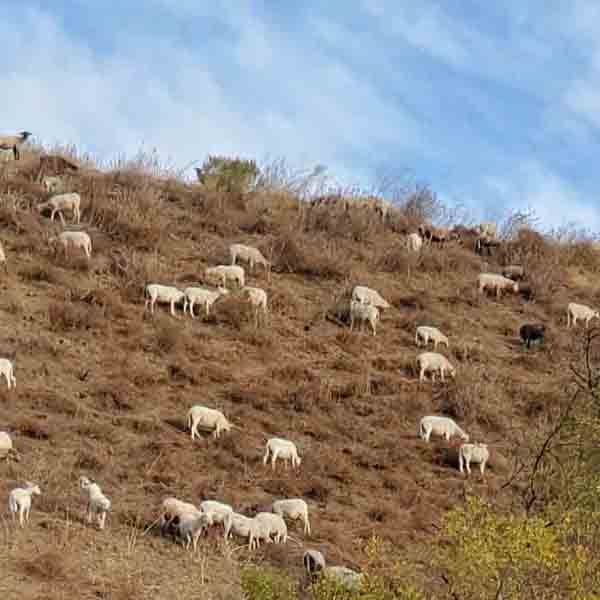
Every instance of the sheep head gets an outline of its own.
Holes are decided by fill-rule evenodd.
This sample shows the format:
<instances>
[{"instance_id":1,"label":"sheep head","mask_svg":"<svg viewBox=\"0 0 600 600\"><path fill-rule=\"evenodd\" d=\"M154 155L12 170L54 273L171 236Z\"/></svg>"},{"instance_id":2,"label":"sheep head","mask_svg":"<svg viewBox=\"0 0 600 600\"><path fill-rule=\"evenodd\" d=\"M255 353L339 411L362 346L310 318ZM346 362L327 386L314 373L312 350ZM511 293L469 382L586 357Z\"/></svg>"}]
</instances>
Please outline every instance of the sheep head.
<instances>
[{"instance_id":1,"label":"sheep head","mask_svg":"<svg viewBox=\"0 0 600 600\"><path fill-rule=\"evenodd\" d=\"M23 131L19 133L19 134L23 141L26 141L32 134L32 133L27 131Z\"/></svg>"}]
</instances>

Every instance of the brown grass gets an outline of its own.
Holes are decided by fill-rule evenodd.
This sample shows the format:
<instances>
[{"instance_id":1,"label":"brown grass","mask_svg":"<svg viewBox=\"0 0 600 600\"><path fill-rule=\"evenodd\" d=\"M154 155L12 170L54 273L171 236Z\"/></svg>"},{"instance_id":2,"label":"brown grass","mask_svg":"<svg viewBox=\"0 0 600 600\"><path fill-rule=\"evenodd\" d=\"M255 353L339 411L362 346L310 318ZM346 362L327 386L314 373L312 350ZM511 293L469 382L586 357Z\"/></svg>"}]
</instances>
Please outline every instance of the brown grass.
<instances>
[{"instance_id":1,"label":"brown grass","mask_svg":"<svg viewBox=\"0 0 600 600\"><path fill-rule=\"evenodd\" d=\"M92 228L94 255L91 263L51 256L43 239L51 223L30 209L46 197L35 181L35 156L0 180L0 196L16 190L20 202L0 204L10 272L0 277L5 288L0 326L6 354L16 355L17 390L0 386L0 425L12 431L21 460L0 463L0 497L25 478L39 481L45 496L34 499L31 524L23 533L6 524L0 558L4 570L0 590L13 594L27 577L27 593L34 598L188 598L192 590L202 598L239 597L239 561L249 557L245 549L231 556L220 540L208 539L196 558L144 528L154 520L161 498L170 494L195 502L205 496L248 507L286 496L301 496L309 502L315 537L307 541L295 526L290 527L303 545L265 550L262 560L301 576L301 554L306 545L323 549L334 563L361 564L356 539L377 533L411 557L414 542L429 541L444 510L461 500L464 488L451 449L437 440L425 446L415 434L421 416L440 412L454 416L473 437L490 442L494 458L485 489L509 505L516 490L502 487L512 464L513 450L533 421L542 429L560 398L560 374L566 371L576 334L565 329L564 307L570 299L596 306L600 300L599 259L587 241L561 246L528 231L491 256L478 257L467 246L432 247L410 256L400 243L399 232L415 231L419 218L414 206L394 214L387 228L365 214L340 217L321 210L312 213L296 199L268 192L237 195L208 192L172 179L155 178L139 169L102 173L83 168L73 181L83 200L83 221ZM150 281L177 284L200 282L205 266L227 260L227 246L235 241L255 245L274 260L270 283L261 268L247 276L248 284L266 288L269 295L269 322L256 329L248 304L235 293L216 302L208 319L173 318L159 305L153 318L144 313L143 286ZM451 346L441 349L457 367L457 380L444 385L416 382L414 332L418 324L434 324L448 334ZM348 332L349 293L356 283L377 288L393 307L383 312L377 336ZM516 263L525 266L534 297L477 298L475 287L478 272ZM76 479L83 472L97 478L114 503L106 532L97 532L81 522L82 501ZM215 441L209 434L192 443L184 425L186 412L195 402L221 408L239 428ZM297 442L303 462L299 472L272 471L261 462L267 435L285 436ZM547 323L546 345L526 353L517 339L521 323L535 320Z\"/></svg>"}]
</instances>

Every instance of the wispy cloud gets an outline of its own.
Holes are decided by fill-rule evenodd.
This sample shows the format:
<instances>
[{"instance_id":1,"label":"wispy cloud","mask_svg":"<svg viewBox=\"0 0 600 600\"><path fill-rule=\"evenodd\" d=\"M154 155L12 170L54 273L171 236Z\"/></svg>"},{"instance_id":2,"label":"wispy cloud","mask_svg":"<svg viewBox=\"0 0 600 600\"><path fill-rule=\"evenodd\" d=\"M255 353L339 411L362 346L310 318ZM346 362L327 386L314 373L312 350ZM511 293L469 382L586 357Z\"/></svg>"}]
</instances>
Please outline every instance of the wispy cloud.
<instances>
[{"instance_id":1,"label":"wispy cloud","mask_svg":"<svg viewBox=\"0 0 600 600\"><path fill-rule=\"evenodd\" d=\"M29 129L46 142L70 142L99 155L134 154L142 143L182 166L213 153L266 157L284 156L298 166L325 164L346 183L373 184L381 171L410 169L417 179L428 182L443 196L465 202L476 216L533 202L545 224L571 219L598 224L594 192L599 183L594 166L600 142L600 22L596 3L586 0L523 3L512 0L484 8L478 3L363 0L350 10L343 0L268 7L255 1L135 0L106 8L89 0L58 0L49 8L28 0L5 7L0 29L6 51L0 54L1 130Z\"/></svg>"}]
</instances>

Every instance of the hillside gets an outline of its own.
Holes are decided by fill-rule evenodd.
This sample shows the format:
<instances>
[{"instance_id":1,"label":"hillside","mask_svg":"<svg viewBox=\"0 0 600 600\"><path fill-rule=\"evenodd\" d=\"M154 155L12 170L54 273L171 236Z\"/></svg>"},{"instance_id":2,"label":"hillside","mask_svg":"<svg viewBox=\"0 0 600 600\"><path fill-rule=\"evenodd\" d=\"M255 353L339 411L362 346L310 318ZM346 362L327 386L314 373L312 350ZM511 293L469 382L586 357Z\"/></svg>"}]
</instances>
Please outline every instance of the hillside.
<instances>
[{"instance_id":1,"label":"hillside","mask_svg":"<svg viewBox=\"0 0 600 600\"><path fill-rule=\"evenodd\" d=\"M412 548L433 538L443 512L463 500L465 490L508 506L515 501L519 485L503 487L510 475L516 447L542 430L560 396L575 337L565 329L565 306L570 299L597 306L600 300L599 263L591 246L582 243L571 250L550 246L531 232L492 256L479 257L468 247L426 248L420 256L407 256L398 231L414 225L415 217L401 214L386 228L373 217L310 210L290 194L263 191L248 194L218 193L130 168L103 172L83 166L72 178L72 188L82 195L82 227L92 234L93 258L53 256L46 239L61 228L33 208L48 196L36 182L40 157L31 151L19 161L0 165L0 219L9 272L0 276L1 355L16 358L17 390L0 385L0 429L11 430L22 459L0 465L0 501L18 481L36 480L44 493L34 501L30 526L22 532L3 521L0 588L8 599L25 589L27 598L134 599L239 598L239 565L249 558L284 568L302 579L301 556L306 547L322 549L331 563L362 566L364 542L373 534L388 540L409 559ZM247 513L279 497L303 497L310 505L313 536L305 541L299 525L289 527L296 544L230 552L220 540L209 539L195 558L151 529L162 497L170 494L196 503L205 498L220 499ZM256 329L247 306L234 294L218 302L208 319L172 318L162 306L153 317L144 312L143 289L145 281L185 286L202 280L205 267L229 262L228 244L239 241L260 248L274 263L270 282L260 266L246 280L268 292L270 309L267 326ZM441 412L453 416L476 440L487 441L494 452L485 483L474 474L468 482L447 459L446 444L437 439L428 445L416 437L420 417ZM418 352L413 337L418 324L436 325L451 338L448 355L458 371L456 382L418 384L413 365ZM338 317L354 284L375 287L393 306L384 313L376 336L351 331ZM476 296L477 273L519 258L532 275L533 300L509 294L500 300ZM187 409L197 403L219 408L240 428L216 441L207 435L193 444L185 427ZM82 525L83 502L76 482L82 472L97 479L114 504L105 532ZM296 440L303 463L297 473L263 467L264 444L271 435ZM545 321L549 332L545 346L525 353L517 337L521 323Z\"/></svg>"}]
</instances>

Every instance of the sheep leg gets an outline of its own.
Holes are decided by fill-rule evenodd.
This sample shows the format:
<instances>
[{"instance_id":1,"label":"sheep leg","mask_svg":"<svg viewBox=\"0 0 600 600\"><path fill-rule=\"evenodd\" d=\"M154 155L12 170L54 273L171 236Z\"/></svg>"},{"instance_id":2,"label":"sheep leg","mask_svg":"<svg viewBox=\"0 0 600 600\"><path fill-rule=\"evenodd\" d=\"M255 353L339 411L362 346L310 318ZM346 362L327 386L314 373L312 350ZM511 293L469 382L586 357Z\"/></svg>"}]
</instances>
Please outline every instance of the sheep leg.
<instances>
[{"instance_id":1,"label":"sheep leg","mask_svg":"<svg viewBox=\"0 0 600 600\"><path fill-rule=\"evenodd\" d=\"M272 458L271 462L272 470L275 470L275 465L278 454L277 450L272 453Z\"/></svg>"},{"instance_id":2,"label":"sheep leg","mask_svg":"<svg viewBox=\"0 0 600 600\"><path fill-rule=\"evenodd\" d=\"M24 508L25 507L21 506L19 512L19 523L21 528L23 528L24 524L23 515L24 517Z\"/></svg>"},{"instance_id":3,"label":"sheep leg","mask_svg":"<svg viewBox=\"0 0 600 600\"><path fill-rule=\"evenodd\" d=\"M60 218L61 222L64 228L65 224L65 220L61 209L60 209L57 211Z\"/></svg>"}]
</instances>

